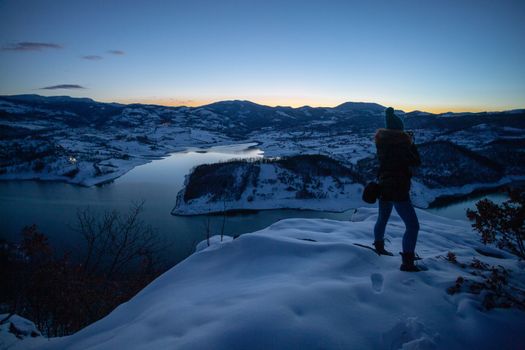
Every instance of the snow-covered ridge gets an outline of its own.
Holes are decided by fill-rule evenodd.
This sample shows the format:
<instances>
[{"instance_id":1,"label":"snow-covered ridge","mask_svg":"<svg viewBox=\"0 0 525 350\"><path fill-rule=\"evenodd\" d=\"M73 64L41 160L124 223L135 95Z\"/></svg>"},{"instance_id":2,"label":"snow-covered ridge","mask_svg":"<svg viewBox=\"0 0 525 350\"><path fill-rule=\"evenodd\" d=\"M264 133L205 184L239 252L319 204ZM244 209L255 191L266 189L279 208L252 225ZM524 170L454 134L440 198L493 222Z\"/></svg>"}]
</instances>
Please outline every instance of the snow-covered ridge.
<instances>
[{"instance_id":1,"label":"snow-covered ridge","mask_svg":"<svg viewBox=\"0 0 525 350\"><path fill-rule=\"evenodd\" d=\"M360 206L361 202L362 185L356 182L356 178L351 170L332 158L320 155L301 155L271 160L241 160L199 166L186 178L184 187L177 196L177 201L172 213L176 215L190 215L237 210L254 210L282 208L339 211L343 211Z\"/></svg>"},{"instance_id":2,"label":"snow-covered ridge","mask_svg":"<svg viewBox=\"0 0 525 350\"><path fill-rule=\"evenodd\" d=\"M420 263L428 267L428 271L413 273L399 272L400 257L378 256L370 250L357 247L354 243L371 244L377 209L360 208L348 222L318 219L291 219L280 221L261 231L222 241L216 236L211 239L212 246L201 243L197 252L162 275L127 303L121 305L108 316L73 335L40 343L39 349L229 349L518 349L525 341L525 335L522 331L525 313L516 309L483 310L480 303L481 296L466 291L450 295L446 290L461 276L476 279L468 270L445 260L444 256L451 250L459 261L469 262L474 258L492 265L500 265L512 270L512 284L524 289L525 265L504 252L498 251L501 258L488 257L477 252L489 249L482 245L467 223L443 218L417 210L421 226L417 251L423 258ZM394 213L387 228L388 248L395 252L400 250L404 227L399 217Z\"/></svg>"}]
</instances>

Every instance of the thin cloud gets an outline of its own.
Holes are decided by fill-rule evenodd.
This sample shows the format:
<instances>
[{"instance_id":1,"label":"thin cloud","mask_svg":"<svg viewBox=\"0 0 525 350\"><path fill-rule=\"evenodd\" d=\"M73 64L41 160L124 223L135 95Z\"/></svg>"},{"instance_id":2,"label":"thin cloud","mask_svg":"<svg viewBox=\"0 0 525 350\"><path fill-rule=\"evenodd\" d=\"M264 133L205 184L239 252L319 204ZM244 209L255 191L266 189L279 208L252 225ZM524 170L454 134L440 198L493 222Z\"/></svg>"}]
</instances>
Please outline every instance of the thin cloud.
<instances>
[{"instance_id":1,"label":"thin cloud","mask_svg":"<svg viewBox=\"0 0 525 350\"><path fill-rule=\"evenodd\" d=\"M107 52L114 55L124 55L125 53L124 51L120 50L108 50Z\"/></svg>"},{"instance_id":2,"label":"thin cloud","mask_svg":"<svg viewBox=\"0 0 525 350\"><path fill-rule=\"evenodd\" d=\"M50 49L60 49L64 48L60 45L55 43L29 42L17 42L9 45L5 45L0 49L3 51L40 51Z\"/></svg>"},{"instance_id":3,"label":"thin cloud","mask_svg":"<svg viewBox=\"0 0 525 350\"><path fill-rule=\"evenodd\" d=\"M49 86L41 88L41 90L48 90L65 89L85 89L85 87L79 85L73 84L59 84L61 85L57 85Z\"/></svg>"},{"instance_id":4,"label":"thin cloud","mask_svg":"<svg viewBox=\"0 0 525 350\"><path fill-rule=\"evenodd\" d=\"M102 56L96 55L88 55L80 57L87 60L102 60L103 58Z\"/></svg>"}]
</instances>

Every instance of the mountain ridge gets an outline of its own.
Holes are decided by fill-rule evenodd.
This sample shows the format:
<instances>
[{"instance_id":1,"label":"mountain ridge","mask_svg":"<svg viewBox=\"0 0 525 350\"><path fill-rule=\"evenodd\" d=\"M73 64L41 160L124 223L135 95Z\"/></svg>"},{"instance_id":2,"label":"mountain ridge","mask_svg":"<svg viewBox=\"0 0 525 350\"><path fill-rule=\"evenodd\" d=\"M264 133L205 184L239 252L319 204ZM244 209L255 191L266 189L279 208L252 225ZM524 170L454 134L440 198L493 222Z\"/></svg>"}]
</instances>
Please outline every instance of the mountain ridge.
<instances>
[{"instance_id":1,"label":"mountain ridge","mask_svg":"<svg viewBox=\"0 0 525 350\"><path fill-rule=\"evenodd\" d=\"M0 99L28 102L42 102L46 101L53 102L86 102L113 105L126 106L146 106L164 108L187 108L193 110L201 108L213 108L229 106L262 108L267 109L286 109L299 111L304 110L313 110L320 109L324 110L349 111L364 111L383 112L387 107L374 102L354 101L347 101L333 107L325 106L312 106L306 105L298 107L286 106L271 106L254 102L249 100L241 100L237 99L229 100L222 100L198 106L168 106L156 104L142 103L131 103L125 104L117 102L103 102L85 97L73 97L66 95L46 96L35 94L20 94L16 95L0 95ZM525 112L525 107L523 108L495 111L484 111L474 112L468 111L435 113L422 110L415 110L407 112L396 109L396 113L416 115L420 114L429 115L439 115L443 116L454 115L478 115L488 113L521 113Z\"/></svg>"}]
</instances>

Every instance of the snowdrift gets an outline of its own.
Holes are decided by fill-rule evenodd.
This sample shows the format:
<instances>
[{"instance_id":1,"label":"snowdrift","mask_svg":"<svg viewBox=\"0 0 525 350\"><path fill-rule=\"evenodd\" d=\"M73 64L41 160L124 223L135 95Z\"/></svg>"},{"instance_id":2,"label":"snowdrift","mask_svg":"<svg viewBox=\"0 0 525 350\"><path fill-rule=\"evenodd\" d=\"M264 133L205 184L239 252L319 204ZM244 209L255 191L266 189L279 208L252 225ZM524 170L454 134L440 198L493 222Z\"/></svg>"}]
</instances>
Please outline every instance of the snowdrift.
<instances>
[{"instance_id":1,"label":"snowdrift","mask_svg":"<svg viewBox=\"0 0 525 350\"><path fill-rule=\"evenodd\" d=\"M400 257L377 256L374 252L357 246L352 243L371 244L377 209L361 208L346 222L318 219L290 219L281 221L263 230L220 242L219 237L214 237L210 246L200 243L197 252L158 278L131 300L120 306L105 318L71 336L47 341L38 348L47 349L344 349L519 349L525 345L525 312L515 309L482 310L478 295L463 293L449 295L446 291L464 271L443 259L448 251L453 251L459 260L470 260L475 257L492 265L498 264L511 269L514 277L523 289L525 265L505 253L499 259L480 255L474 248L483 248L467 222L449 220L417 210L421 225L417 251L424 259L420 261L430 270L417 273L399 272ZM394 213L387 228L388 248L395 252L400 251L404 225Z\"/></svg>"}]
</instances>

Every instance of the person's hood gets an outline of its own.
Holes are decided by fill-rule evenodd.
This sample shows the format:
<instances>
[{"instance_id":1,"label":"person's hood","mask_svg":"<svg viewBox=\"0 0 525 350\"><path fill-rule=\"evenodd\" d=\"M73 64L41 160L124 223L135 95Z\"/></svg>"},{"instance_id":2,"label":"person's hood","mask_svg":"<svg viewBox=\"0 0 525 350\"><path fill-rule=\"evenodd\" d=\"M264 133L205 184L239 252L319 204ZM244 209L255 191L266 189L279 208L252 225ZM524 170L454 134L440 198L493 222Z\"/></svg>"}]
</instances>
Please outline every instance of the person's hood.
<instances>
[{"instance_id":1,"label":"person's hood","mask_svg":"<svg viewBox=\"0 0 525 350\"><path fill-rule=\"evenodd\" d=\"M378 129L375 135L375 140L376 144L394 144L411 143L411 138L408 134L401 130L397 130L387 129L382 128Z\"/></svg>"},{"instance_id":2,"label":"person's hood","mask_svg":"<svg viewBox=\"0 0 525 350\"><path fill-rule=\"evenodd\" d=\"M404 124L400 117L396 116L392 107L390 107L386 109L385 114L385 127L386 129L395 130L404 130Z\"/></svg>"}]
</instances>

